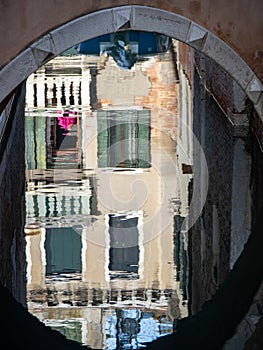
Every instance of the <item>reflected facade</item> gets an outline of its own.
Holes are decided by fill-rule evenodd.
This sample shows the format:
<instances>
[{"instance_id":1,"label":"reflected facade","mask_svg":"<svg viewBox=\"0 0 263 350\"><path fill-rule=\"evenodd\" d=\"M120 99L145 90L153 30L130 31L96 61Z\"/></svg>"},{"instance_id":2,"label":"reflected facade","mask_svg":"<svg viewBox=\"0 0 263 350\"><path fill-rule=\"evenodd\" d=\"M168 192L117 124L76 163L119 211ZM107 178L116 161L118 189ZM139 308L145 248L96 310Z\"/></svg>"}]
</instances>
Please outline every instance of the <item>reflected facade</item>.
<instances>
[{"instance_id":1,"label":"reflected facade","mask_svg":"<svg viewBox=\"0 0 263 350\"><path fill-rule=\"evenodd\" d=\"M168 51L157 55L147 56L128 71L121 70L110 57L106 63L99 57L85 55L63 56L56 58L29 77L27 85L26 132L27 221L26 225L27 255L28 304L30 312L68 337L94 348L114 349L137 348L142 344L172 332L177 319L188 316L188 249L187 222L182 228L182 223L187 221L192 175L192 145L187 136L187 126L179 121L187 115L191 124L191 89L183 72L174 64L175 46ZM185 90L184 98L179 98L181 85Z\"/></svg>"}]
</instances>

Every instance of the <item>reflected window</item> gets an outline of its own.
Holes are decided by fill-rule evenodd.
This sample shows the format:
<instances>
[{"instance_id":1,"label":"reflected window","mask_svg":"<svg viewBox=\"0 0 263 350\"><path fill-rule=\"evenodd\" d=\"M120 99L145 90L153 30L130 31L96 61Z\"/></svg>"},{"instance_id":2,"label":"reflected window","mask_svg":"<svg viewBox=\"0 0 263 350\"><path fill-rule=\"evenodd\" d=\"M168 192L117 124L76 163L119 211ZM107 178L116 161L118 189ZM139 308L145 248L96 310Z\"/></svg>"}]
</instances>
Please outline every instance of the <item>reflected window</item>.
<instances>
[{"instance_id":1,"label":"reflected window","mask_svg":"<svg viewBox=\"0 0 263 350\"><path fill-rule=\"evenodd\" d=\"M69 320L64 321L64 322L60 320L49 320L44 323L49 326L53 328L51 329L58 331L62 334L68 339L75 341L81 344L82 342L82 327L83 327L81 322Z\"/></svg>"},{"instance_id":2,"label":"reflected window","mask_svg":"<svg viewBox=\"0 0 263 350\"><path fill-rule=\"evenodd\" d=\"M98 127L98 164L99 168L110 167L133 168L148 168L151 166L150 161L150 111L146 110L138 111L126 111L99 111L97 119Z\"/></svg>"},{"instance_id":3,"label":"reflected window","mask_svg":"<svg viewBox=\"0 0 263 350\"><path fill-rule=\"evenodd\" d=\"M25 116L25 161L27 170L42 169L46 169L46 118L42 118L35 116Z\"/></svg>"},{"instance_id":4,"label":"reflected window","mask_svg":"<svg viewBox=\"0 0 263 350\"><path fill-rule=\"evenodd\" d=\"M187 268L188 264L187 257L187 248L185 247L185 243L184 239L183 234L181 231L181 227L183 222L185 218L179 215L175 215L174 218L174 261L176 268L176 279L180 284L180 288L182 292L183 298L183 300L187 300L188 276L188 272Z\"/></svg>"},{"instance_id":5,"label":"reflected window","mask_svg":"<svg viewBox=\"0 0 263 350\"><path fill-rule=\"evenodd\" d=\"M129 278L131 274L138 274L139 254L139 248L138 244L139 234L137 226L138 224L138 217L132 217L130 218L124 215L113 215L109 215L109 223L110 245L110 249L109 256L110 254L109 270L112 272L116 272L115 274L111 274L111 278L118 277L116 278L125 277Z\"/></svg>"},{"instance_id":6,"label":"reflected window","mask_svg":"<svg viewBox=\"0 0 263 350\"><path fill-rule=\"evenodd\" d=\"M139 344L144 344L154 340L159 336L171 333L172 323L167 321L165 313L161 310L150 312L137 309L124 309L118 308L107 318L106 327L106 335L107 349L137 349Z\"/></svg>"},{"instance_id":7,"label":"reflected window","mask_svg":"<svg viewBox=\"0 0 263 350\"><path fill-rule=\"evenodd\" d=\"M65 273L74 273L81 272L82 268L81 263L81 250L82 246L81 239L81 235L76 232L71 228L51 228L46 230L46 238L45 242L46 260L46 275Z\"/></svg>"},{"instance_id":8,"label":"reflected window","mask_svg":"<svg viewBox=\"0 0 263 350\"><path fill-rule=\"evenodd\" d=\"M68 168L70 169L79 168L81 163L80 134L80 129L78 121L78 117L73 114L73 111L65 110L64 112L59 110L56 118L49 118L49 133L47 138L48 152L48 168L64 168L62 169Z\"/></svg>"}]
</instances>

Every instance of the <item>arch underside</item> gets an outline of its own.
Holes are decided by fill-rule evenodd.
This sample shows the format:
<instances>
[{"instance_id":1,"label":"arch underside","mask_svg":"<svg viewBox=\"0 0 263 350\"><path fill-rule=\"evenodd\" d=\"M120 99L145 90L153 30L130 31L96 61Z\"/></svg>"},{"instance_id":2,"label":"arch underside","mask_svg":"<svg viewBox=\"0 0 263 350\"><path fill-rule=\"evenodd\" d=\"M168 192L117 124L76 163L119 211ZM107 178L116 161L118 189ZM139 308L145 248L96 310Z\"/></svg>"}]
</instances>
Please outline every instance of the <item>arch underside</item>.
<instances>
[{"instance_id":1,"label":"arch underside","mask_svg":"<svg viewBox=\"0 0 263 350\"><path fill-rule=\"evenodd\" d=\"M44 64L69 48L83 41L105 34L111 33L125 29L155 32L161 33L187 44L203 53L211 58L227 71L230 75L240 86L245 92L254 105L255 109L263 121L263 86L253 71L241 57L228 45L216 36L204 28L190 20L176 14L155 8L144 6L126 6L103 10L82 16L61 26L45 35L22 52L0 71L0 79L1 83L0 92L0 102L32 73Z\"/></svg>"}]
</instances>

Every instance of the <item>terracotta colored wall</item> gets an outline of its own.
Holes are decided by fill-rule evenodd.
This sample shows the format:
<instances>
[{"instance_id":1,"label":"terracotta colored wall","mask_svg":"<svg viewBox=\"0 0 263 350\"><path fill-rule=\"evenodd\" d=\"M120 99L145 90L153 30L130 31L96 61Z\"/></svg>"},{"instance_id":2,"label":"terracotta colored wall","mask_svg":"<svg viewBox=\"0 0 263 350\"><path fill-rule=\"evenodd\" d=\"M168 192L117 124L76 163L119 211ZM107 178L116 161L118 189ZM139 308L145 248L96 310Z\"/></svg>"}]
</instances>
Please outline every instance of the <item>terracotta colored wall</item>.
<instances>
[{"instance_id":1,"label":"terracotta colored wall","mask_svg":"<svg viewBox=\"0 0 263 350\"><path fill-rule=\"evenodd\" d=\"M143 5L150 6L170 11L183 16L199 24L212 32L222 39L240 54L240 55L263 81L263 41L262 37L263 27L262 15L263 11L263 2L260 0L235 0L231 1L227 0L198 0L194 1L176 0L104 0L89 1L83 0L71 1L73 0L15 0L11 1L5 0L0 0L0 31L2 34L0 38L0 66L2 66L13 58L27 46L45 33L58 26L82 15L99 10L114 7L125 5Z\"/></svg>"}]
</instances>

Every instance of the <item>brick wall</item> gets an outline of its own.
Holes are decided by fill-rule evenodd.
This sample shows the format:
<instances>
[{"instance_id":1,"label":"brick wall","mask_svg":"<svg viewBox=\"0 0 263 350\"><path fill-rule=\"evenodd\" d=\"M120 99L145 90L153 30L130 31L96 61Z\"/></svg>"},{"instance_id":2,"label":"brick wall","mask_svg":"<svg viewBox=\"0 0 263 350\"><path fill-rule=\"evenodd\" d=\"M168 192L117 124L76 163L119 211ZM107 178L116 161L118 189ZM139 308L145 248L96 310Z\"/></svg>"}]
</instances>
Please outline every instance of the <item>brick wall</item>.
<instances>
[{"instance_id":1,"label":"brick wall","mask_svg":"<svg viewBox=\"0 0 263 350\"><path fill-rule=\"evenodd\" d=\"M220 87L220 82L215 83L214 81L221 73L221 68L217 71L213 65L209 66L210 60L206 58L201 62L199 54L195 53L195 70L193 78L194 92L193 115L193 128L195 136L197 137L205 154L209 174L207 195L205 205L201 215L196 223L190 231L191 260L192 264L190 281L192 297L190 303L192 312L195 313L201 309L204 302L212 296L225 278L229 270L229 263L231 228L231 209L233 154L233 138L229 126L229 122L222 110L210 93L205 89L204 84L210 85L214 88L217 83ZM217 90L218 96L224 106L229 103L226 97L226 91L231 91L231 80L225 80L223 85ZM201 180L200 176L201 168L200 172L194 173L194 185L201 187ZM199 155L194 149L194 169L200 168ZM199 73L204 69L205 63L206 79L206 83L200 79ZM216 76L211 75L213 70Z\"/></svg>"}]
</instances>

